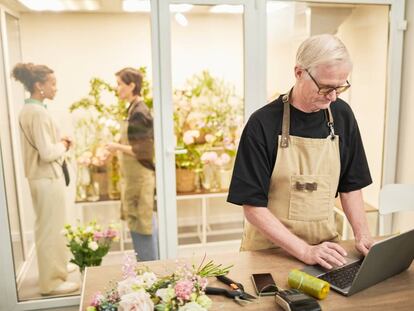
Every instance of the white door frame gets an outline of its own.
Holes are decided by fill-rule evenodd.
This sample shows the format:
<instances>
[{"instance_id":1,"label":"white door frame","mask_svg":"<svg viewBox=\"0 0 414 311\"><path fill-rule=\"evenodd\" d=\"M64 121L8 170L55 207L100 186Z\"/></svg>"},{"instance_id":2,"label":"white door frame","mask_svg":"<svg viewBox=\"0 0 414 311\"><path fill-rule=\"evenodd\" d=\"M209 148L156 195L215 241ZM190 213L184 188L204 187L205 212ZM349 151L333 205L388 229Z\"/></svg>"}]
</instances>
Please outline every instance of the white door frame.
<instances>
[{"instance_id":1,"label":"white door frame","mask_svg":"<svg viewBox=\"0 0 414 311\"><path fill-rule=\"evenodd\" d=\"M160 250L161 258L172 258L176 256L177 242L176 209L175 194L175 170L172 140L173 131L172 116L172 103L169 15L168 5L162 0L151 0L152 11L151 15L153 66L156 158L157 156L157 195L159 215L160 239ZM319 0L308 0L308 2L316 2L358 4L382 4L391 6L387 82L387 106L385 130L383 176L382 184L394 182L396 173L400 101L403 42L405 0L337 0L333 1ZM172 0L168 3L217 4L245 4L245 10L245 52L245 114L246 118L255 110L266 102L266 4L264 0L229 0L225 1L215 0L194 0L180 1ZM11 246L2 158L0 152L0 275L3 279L0 283L0 310L20 311L62 307L79 304L80 297L69 297L22 302L18 302L13 267L12 246ZM0 5L2 30L4 28L4 7ZM11 78L6 74L6 79Z\"/></svg>"}]
</instances>

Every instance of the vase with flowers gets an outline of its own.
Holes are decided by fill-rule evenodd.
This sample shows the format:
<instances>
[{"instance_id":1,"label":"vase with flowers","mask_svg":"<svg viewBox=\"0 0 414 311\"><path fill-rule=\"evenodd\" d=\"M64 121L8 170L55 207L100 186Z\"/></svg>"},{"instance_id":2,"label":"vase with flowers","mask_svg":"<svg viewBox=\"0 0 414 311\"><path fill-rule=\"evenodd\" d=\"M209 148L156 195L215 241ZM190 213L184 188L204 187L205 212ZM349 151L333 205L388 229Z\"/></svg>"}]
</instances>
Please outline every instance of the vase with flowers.
<instances>
[{"instance_id":1,"label":"vase with flowers","mask_svg":"<svg viewBox=\"0 0 414 311\"><path fill-rule=\"evenodd\" d=\"M243 107L241 98L235 94L234 87L224 81L214 77L207 70L202 73L195 75L188 80L184 88L175 90L173 99L174 103L174 128L177 148L186 152L175 157L177 176L183 168L193 170L201 175L201 186L208 191L217 191L228 187L227 176L223 173L223 178L220 177L220 172L230 170L231 176L231 164L235 155L243 124ZM198 182L196 177L196 187ZM222 179L223 186L220 185Z\"/></svg>"},{"instance_id":2,"label":"vase with flowers","mask_svg":"<svg viewBox=\"0 0 414 311\"><path fill-rule=\"evenodd\" d=\"M82 201L86 199L88 201L98 201L101 195L105 195L106 193L100 191L106 189L106 167L105 165L110 155L110 153L102 146L99 147L93 148L80 154L77 159L78 168L77 187L77 200Z\"/></svg>"},{"instance_id":3,"label":"vase with flowers","mask_svg":"<svg viewBox=\"0 0 414 311\"><path fill-rule=\"evenodd\" d=\"M95 222L91 222L85 226L79 225L77 227L73 227L69 224L64 226L63 233L67 240L67 246L74 257L69 261L79 266L80 271L83 272L85 267L94 266L99 266L101 263L103 258L108 252L111 246L112 242L118 239L118 232L113 225L111 225L105 229L104 229Z\"/></svg>"}]
</instances>

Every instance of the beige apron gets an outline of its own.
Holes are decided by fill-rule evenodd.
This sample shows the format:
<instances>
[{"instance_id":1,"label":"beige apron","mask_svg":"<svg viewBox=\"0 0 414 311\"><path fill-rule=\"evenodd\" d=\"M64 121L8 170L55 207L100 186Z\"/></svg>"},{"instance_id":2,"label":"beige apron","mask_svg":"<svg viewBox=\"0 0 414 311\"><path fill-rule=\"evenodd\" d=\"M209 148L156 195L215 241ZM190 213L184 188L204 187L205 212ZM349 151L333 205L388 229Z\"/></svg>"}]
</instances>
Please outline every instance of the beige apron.
<instances>
[{"instance_id":1,"label":"beige apron","mask_svg":"<svg viewBox=\"0 0 414 311\"><path fill-rule=\"evenodd\" d=\"M267 208L276 217L293 233L310 244L318 244L324 241L337 240L339 236L335 224L333 207L340 174L339 137L335 135L333 127L333 117L328 107L327 122L331 134L326 138L319 139L298 137L289 135L290 121L290 112L289 95L283 95L284 108L282 128L282 134L279 138L280 145L270 183ZM258 250L279 247L262 235L255 227L245 220L244 232L241 246L241 250Z\"/></svg>"},{"instance_id":2,"label":"beige apron","mask_svg":"<svg viewBox=\"0 0 414 311\"><path fill-rule=\"evenodd\" d=\"M153 171L143 166L135 157L121 152L120 158L120 162L122 178L121 187L121 219L127 220L129 229L140 234L151 235L152 233L152 220L154 204L155 175ZM121 144L129 145L127 134L128 122L124 121L121 125Z\"/></svg>"}]
</instances>

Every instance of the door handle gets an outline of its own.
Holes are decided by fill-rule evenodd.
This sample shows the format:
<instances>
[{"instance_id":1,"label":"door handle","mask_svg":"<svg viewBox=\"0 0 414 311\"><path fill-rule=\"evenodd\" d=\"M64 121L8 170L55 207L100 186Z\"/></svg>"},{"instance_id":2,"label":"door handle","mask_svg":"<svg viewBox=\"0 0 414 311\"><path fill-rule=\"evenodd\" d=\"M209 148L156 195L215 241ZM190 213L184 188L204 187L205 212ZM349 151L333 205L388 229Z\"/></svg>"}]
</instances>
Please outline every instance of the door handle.
<instances>
[{"instance_id":1,"label":"door handle","mask_svg":"<svg viewBox=\"0 0 414 311\"><path fill-rule=\"evenodd\" d=\"M187 154L188 150L186 149L180 149L174 148L176 149L169 149L167 150L167 154L172 155L183 154Z\"/></svg>"}]
</instances>

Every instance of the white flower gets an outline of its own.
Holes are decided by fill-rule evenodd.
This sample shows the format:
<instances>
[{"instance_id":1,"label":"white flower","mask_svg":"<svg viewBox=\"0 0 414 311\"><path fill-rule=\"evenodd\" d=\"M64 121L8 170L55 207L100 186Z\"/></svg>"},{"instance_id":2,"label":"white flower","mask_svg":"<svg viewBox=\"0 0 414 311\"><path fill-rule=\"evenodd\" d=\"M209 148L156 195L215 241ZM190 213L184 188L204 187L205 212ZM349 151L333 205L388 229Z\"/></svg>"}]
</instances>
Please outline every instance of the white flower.
<instances>
[{"instance_id":1,"label":"white flower","mask_svg":"<svg viewBox=\"0 0 414 311\"><path fill-rule=\"evenodd\" d=\"M206 136L205 134L205 139L207 143L210 143L214 141L215 137L215 136L211 134L207 134Z\"/></svg>"},{"instance_id":2,"label":"white flower","mask_svg":"<svg viewBox=\"0 0 414 311\"><path fill-rule=\"evenodd\" d=\"M195 302L192 302L188 303L183 306L179 307L178 311L204 311L208 310L204 308L197 303Z\"/></svg>"},{"instance_id":3,"label":"white flower","mask_svg":"<svg viewBox=\"0 0 414 311\"><path fill-rule=\"evenodd\" d=\"M175 292L173 288L169 287L167 288L161 288L156 291L156 296L160 297L163 302L168 302L175 296Z\"/></svg>"},{"instance_id":4,"label":"white flower","mask_svg":"<svg viewBox=\"0 0 414 311\"><path fill-rule=\"evenodd\" d=\"M88 244L88 248L89 248L94 251L96 251L99 247L98 243L95 241L90 241Z\"/></svg>"},{"instance_id":5,"label":"white flower","mask_svg":"<svg viewBox=\"0 0 414 311\"><path fill-rule=\"evenodd\" d=\"M87 226L85 230L86 233L89 233L93 231L93 227L91 226Z\"/></svg>"},{"instance_id":6,"label":"white flower","mask_svg":"<svg viewBox=\"0 0 414 311\"><path fill-rule=\"evenodd\" d=\"M145 284L146 288L148 288L152 286L156 281L157 279L156 275L152 272L144 272L142 275L142 279Z\"/></svg>"},{"instance_id":7,"label":"white flower","mask_svg":"<svg viewBox=\"0 0 414 311\"><path fill-rule=\"evenodd\" d=\"M192 135L191 131L186 131L183 135L183 142L187 145L193 144L195 140L194 139L193 135Z\"/></svg>"},{"instance_id":8,"label":"white flower","mask_svg":"<svg viewBox=\"0 0 414 311\"><path fill-rule=\"evenodd\" d=\"M118 291L121 296L132 292L137 290L146 289L152 286L152 284L156 281L156 277L154 273L150 272L146 272L142 275L134 276L129 277L126 279L122 281L118 282Z\"/></svg>"},{"instance_id":9,"label":"white flower","mask_svg":"<svg viewBox=\"0 0 414 311\"><path fill-rule=\"evenodd\" d=\"M229 163L231 159L231 157L226 153L224 153L219 156L221 157L219 157L215 160L215 164L219 166L223 166Z\"/></svg>"},{"instance_id":10,"label":"white flower","mask_svg":"<svg viewBox=\"0 0 414 311\"><path fill-rule=\"evenodd\" d=\"M140 290L121 296L121 300L119 304L119 311L153 311L154 307L154 303L153 303L149 294L144 290Z\"/></svg>"},{"instance_id":11,"label":"white flower","mask_svg":"<svg viewBox=\"0 0 414 311\"><path fill-rule=\"evenodd\" d=\"M118 282L117 290L118 290L120 296L122 296L133 292L133 285L136 284L136 280L135 277L130 277L126 279Z\"/></svg>"},{"instance_id":12,"label":"white flower","mask_svg":"<svg viewBox=\"0 0 414 311\"><path fill-rule=\"evenodd\" d=\"M77 235L74 239L74 241L78 244L82 244L82 241L81 240Z\"/></svg>"}]
</instances>

